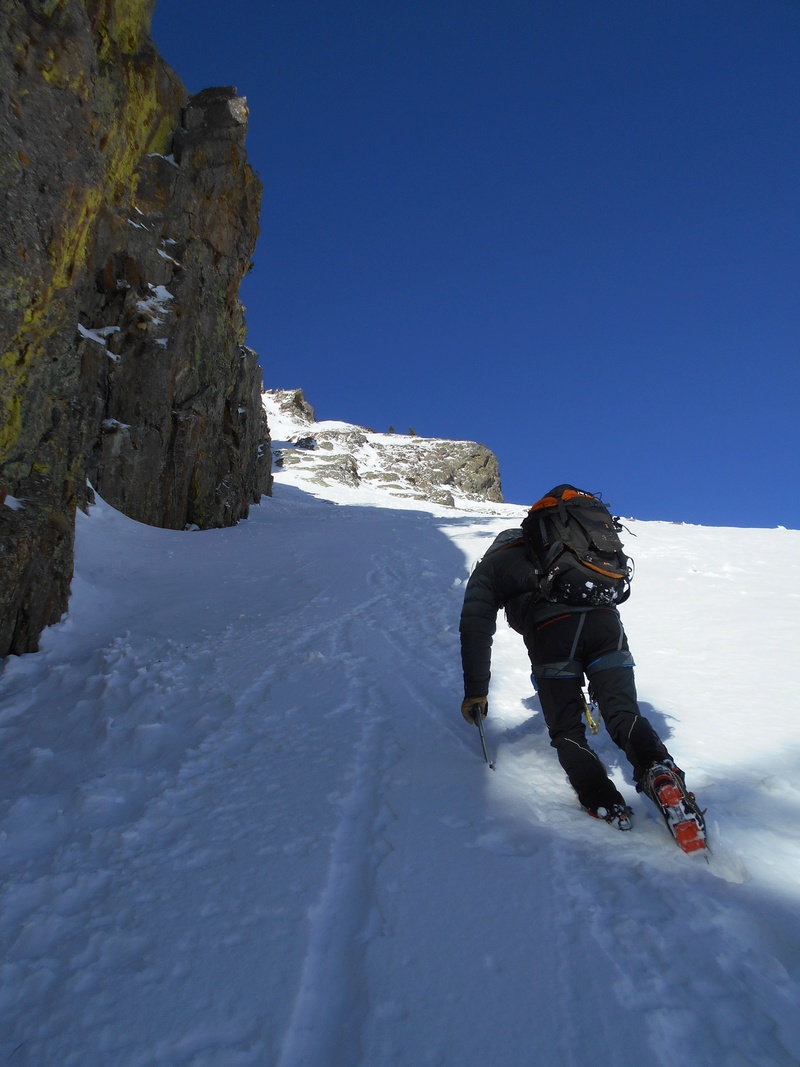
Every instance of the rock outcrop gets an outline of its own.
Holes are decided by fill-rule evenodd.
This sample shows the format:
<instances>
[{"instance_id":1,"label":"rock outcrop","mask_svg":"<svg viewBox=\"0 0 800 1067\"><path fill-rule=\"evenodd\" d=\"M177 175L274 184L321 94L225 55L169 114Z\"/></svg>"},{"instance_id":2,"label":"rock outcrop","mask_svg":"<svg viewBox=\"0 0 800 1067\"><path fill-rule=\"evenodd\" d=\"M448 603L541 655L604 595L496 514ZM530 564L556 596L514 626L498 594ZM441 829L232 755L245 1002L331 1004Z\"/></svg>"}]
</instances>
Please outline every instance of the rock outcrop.
<instances>
[{"instance_id":1,"label":"rock outcrop","mask_svg":"<svg viewBox=\"0 0 800 1067\"><path fill-rule=\"evenodd\" d=\"M269 442L261 401L261 374L255 354L245 347L244 313L237 294L257 238L261 187L244 154L247 106L233 88L209 89L190 99L179 79L159 58L148 33L155 0L4 0L0 14L0 247L0 656L34 650L42 628L60 617L66 607L72 568L75 509L87 503L87 478L107 501L140 521L173 529L235 524L271 485Z\"/></svg>"},{"instance_id":2,"label":"rock outcrop","mask_svg":"<svg viewBox=\"0 0 800 1067\"><path fill-rule=\"evenodd\" d=\"M503 502L497 458L488 448L476 442L377 433L367 428L344 423L318 422L302 391L298 390L269 390L263 395L271 426L281 428L286 437L277 449L276 464L302 472L305 481L325 485L338 482L352 487L367 484L383 489L391 495L429 501L451 507L459 500Z\"/></svg>"}]
</instances>

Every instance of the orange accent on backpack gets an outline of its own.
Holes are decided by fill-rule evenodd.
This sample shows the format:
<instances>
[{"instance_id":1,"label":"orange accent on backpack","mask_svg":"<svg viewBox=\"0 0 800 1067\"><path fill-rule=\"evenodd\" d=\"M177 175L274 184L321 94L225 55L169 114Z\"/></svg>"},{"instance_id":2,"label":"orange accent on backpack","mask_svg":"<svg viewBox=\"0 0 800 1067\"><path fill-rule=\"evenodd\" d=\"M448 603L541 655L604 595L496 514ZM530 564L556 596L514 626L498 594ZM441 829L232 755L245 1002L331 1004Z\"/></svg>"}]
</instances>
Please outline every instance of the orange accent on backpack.
<instances>
[{"instance_id":1,"label":"orange accent on backpack","mask_svg":"<svg viewBox=\"0 0 800 1067\"><path fill-rule=\"evenodd\" d=\"M531 506L530 512L558 506L559 502L558 498L551 496L545 496ZM561 499L565 502L580 497L593 500L599 499L592 494L572 489L568 489L562 495Z\"/></svg>"},{"instance_id":2,"label":"orange accent on backpack","mask_svg":"<svg viewBox=\"0 0 800 1067\"><path fill-rule=\"evenodd\" d=\"M582 558L581 562L588 568L606 577L614 579L625 577L625 574L619 570L613 570L601 568L586 558Z\"/></svg>"}]
</instances>

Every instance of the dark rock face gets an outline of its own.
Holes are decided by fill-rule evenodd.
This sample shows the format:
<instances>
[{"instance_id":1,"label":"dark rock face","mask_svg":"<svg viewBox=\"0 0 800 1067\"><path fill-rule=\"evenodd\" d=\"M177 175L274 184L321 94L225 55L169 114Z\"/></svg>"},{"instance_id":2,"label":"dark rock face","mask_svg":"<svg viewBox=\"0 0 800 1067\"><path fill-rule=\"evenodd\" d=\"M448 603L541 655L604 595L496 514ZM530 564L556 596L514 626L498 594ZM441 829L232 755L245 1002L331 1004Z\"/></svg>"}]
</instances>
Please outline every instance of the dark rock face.
<instances>
[{"instance_id":1,"label":"dark rock face","mask_svg":"<svg viewBox=\"0 0 800 1067\"><path fill-rule=\"evenodd\" d=\"M95 289L86 294L79 316L91 332L80 339L79 352L96 368L102 433L92 440L88 469L90 481L107 501L142 522L176 528L195 523L201 528L228 525L247 515L248 507L268 489L258 470L268 475L269 464L258 454L266 433L260 399L261 382L255 354L244 346L245 326L237 288L249 264L257 231L260 185L243 163L247 108L233 89L206 90L187 102L170 156L150 155L142 165L135 206L98 266ZM117 332L101 336L110 327Z\"/></svg>"},{"instance_id":2,"label":"dark rock face","mask_svg":"<svg viewBox=\"0 0 800 1067\"><path fill-rule=\"evenodd\" d=\"M0 14L0 197L0 508L0 656L36 649L39 632L65 611L71 577L75 510L87 503L86 477L107 501L142 522L178 529L190 524L204 528L234 524L271 486L271 459L256 355L244 346L245 325L238 287L250 264L257 233L261 185L245 159L247 106L233 88L209 89L188 100L183 84L156 54L148 33L154 0L4 0Z\"/></svg>"}]
</instances>

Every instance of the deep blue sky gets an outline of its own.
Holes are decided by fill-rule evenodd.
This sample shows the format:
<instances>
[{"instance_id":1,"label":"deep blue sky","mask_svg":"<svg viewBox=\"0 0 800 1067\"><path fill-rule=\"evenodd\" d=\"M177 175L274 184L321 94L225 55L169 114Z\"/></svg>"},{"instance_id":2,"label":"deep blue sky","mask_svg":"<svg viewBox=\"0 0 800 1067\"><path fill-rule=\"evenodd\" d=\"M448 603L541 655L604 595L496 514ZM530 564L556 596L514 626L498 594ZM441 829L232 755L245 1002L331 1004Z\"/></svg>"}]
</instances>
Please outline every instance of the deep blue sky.
<instances>
[{"instance_id":1,"label":"deep blue sky","mask_svg":"<svg viewBox=\"0 0 800 1067\"><path fill-rule=\"evenodd\" d=\"M389 0L157 0L152 38L192 93L211 85L236 85L251 107L247 155L264 182L261 236L244 290L250 345L259 352L267 388L303 387L318 416L439 437L480 440L498 455L506 500L526 504L563 480L600 492L624 515L715 525L800 527L800 2L791 0Z\"/></svg>"}]
</instances>

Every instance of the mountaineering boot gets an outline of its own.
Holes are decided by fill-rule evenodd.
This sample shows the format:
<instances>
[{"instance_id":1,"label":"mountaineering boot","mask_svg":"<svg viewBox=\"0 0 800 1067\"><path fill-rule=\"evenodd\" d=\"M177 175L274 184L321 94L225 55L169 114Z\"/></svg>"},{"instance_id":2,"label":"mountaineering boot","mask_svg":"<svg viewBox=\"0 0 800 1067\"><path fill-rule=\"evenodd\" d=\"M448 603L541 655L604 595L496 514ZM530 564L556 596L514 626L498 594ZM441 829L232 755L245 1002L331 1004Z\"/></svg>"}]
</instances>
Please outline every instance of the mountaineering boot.
<instances>
[{"instance_id":1,"label":"mountaineering boot","mask_svg":"<svg viewBox=\"0 0 800 1067\"><path fill-rule=\"evenodd\" d=\"M670 832L681 849L688 854L706 849L705 820L693 794L686 790L683 773L671 760L666 759L652 765L646 770L641 783L641 789L654 803L661 813Z\"/></svg>"},{"instance_id":2,"label":"mountaineering boot","mask_svg":"<svg viewBox=\"0 0 800 1067\"><path fill-rule=\"evenodd\" d=\"M632 827L632 809L626 805L621 803L616 803L606 807L600 806L595 809L586 809L588 814L593 817L605 821L611 825L622 831L629 831Z\"/></svg>"}]
</instances>

